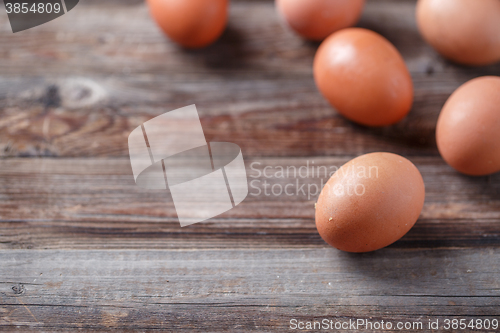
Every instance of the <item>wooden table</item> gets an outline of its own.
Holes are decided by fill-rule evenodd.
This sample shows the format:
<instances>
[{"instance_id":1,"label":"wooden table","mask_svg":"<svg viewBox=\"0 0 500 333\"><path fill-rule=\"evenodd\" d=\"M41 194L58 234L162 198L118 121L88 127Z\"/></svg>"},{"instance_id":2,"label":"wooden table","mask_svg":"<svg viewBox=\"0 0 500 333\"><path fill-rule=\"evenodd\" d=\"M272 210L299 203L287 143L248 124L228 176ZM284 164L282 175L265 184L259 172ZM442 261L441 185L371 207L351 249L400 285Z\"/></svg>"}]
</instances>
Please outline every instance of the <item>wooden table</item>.
<instances>
[{"instance_id":1,"label":"wooden table","mask_svg":"<svg viewBox=\"0 0 500 333\"><path fill-rule=\"evenodd\" d=\"M291 332L291 319L304 322L325 319L340 322L359 320L422 323L425 332L430 319L441 326L433 331L444 331L444 319L500 319L500 174L474 178L460 175L445 164L437 152L434 136L436 118L447 97L462 83L479 75L500 75L500 65L469 69L445 61L420 39L414 19L414 0L368 1L359 26L372 29L387 37L403 54L415 83L415 104L408 118L394 126L376 129L361 128L339 116L318 93L312 77L312 60L318 45L301 40L281 25L271 1L232 1L228 28L219 42L201 51L182 50L164 38L150 18L143 1L88 0L60 19L13 35L2 8L0 22L0 330L45 332L98 330L188 332ZM127 138L132 129L160 113L196 103L208 141L231 141L241 146L251 187L247 199L236 208L208 222L180 228L171 198L166 191L143 190L135 186L128 157ZM284 179L269 173L278 167L339 166L359 154L385 150L409 157L425 177L427 197L420 219L409 233L390 247L368 254L346 254L324 244L314 225L315 189L329 177L287 175ZM292 195L277 194L279 186L291 183L306 186ZM421 332L416 325L407 332Z\"/></svg>"}]
</instances>

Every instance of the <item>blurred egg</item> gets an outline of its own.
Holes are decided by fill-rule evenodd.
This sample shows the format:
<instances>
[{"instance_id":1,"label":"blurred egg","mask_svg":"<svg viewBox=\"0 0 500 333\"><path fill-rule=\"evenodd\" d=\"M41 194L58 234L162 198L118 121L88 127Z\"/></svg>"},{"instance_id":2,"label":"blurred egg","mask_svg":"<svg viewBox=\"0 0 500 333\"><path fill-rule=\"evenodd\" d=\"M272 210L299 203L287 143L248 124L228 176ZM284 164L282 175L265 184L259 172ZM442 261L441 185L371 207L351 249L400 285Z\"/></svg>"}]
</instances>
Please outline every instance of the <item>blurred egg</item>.
<instances>
[{"instance_id":1,"label":"blurred egg","mask_svg":"<svg viewBox=\"0 0 500 333\"><path fill-rule=\"evenodd\" d=\"M332 33L338 30L355 25L361 16L365 0L276 0L276 4L278 11L292 29L300 35L308 39L320 41L324 39Z\"/></svg>"},{"instance_id":2,"label":"blurred egg","mask_svg":"<svg viewBox=\"0 0 500 333\"><path fill-rule=\"evenodd\" d=\"M436 131L436 138L439 151L446 162L458 171L468 175L487 175L500 171L500 77L488 76L474 79L462 85L451 95L445 104L439 116Z\"/></svg>"},{"instance_id":3,"label":"blurred egg","mask_svg":"<svg viewBox=\"0 0 500 333\"><path fill-rule=\"evenodd\" d=\"M419 0L417 4L416 16L419 29L424 39L444 57L455 62L467 65L485 65L500 61L500 0Z\"/></svg>"},{"instance_id":4,"label":"blurred egg","mask_svg":"<svg viewBox=\"0 0 500 333\"><path fill-rule=\"evenodd\" d=\"M225 28L227 22L228 8L229 0L147 0L152 17L167 36L177 43L188 48L199 48L204 47L212 43L219 38Z\"/></svg>"},{"instance_id":5,"label":"blurred egg","mask_svg":"<svg viewBox=\"0 0 500 333\"><path fill-rule=\"evenodd\" d=\"M412 107L413 99L413 84L410 74L402 57L398 51L390 42L380 35L372 31L360 28L347 28L330 35L319 47L314 60L314 76L317 86L324 97L345 117L360 124L368 126L381 126L390 125L398 122L406 116Z\"/></svg>"},{"instance_id":6,"label":"blurred egg","mask_svg":"<svg viewBox=\"0 0 500 333\"><path fill-rule=\"evenodd\" d=\"M336 171L324 187L318 199L315 216L317 229L322 238L329 244L338 249L349 252L364 252L373 251L389 245L398 240L410 230L417 220L423 207L425 196L425 189L422 177L417 168L407 159L393 153L373 153L360 156L348 162Z\"/></svg>"}]
</instances>

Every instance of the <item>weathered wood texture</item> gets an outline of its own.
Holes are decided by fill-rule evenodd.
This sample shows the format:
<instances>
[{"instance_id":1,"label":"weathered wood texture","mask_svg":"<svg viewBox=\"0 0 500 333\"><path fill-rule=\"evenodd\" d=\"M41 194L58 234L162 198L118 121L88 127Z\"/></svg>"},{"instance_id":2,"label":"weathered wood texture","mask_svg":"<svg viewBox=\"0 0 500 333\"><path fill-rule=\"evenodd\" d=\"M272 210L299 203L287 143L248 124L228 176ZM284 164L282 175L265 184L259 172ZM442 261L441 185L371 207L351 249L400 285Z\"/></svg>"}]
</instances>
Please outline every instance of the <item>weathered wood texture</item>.
<instances>
[{"instance_id":1,"label":"weathered wood texture","mask_svg":"<svg viewBox=\"0 0 500 333\"><path fill-rule=\"evenodd\" d=\"M420 38L414 22L414 1L368 1L359 25L380 32L398 47L409 66L415 85L415 104L409 116L398 125L380 129L366 129L341 118L319 95L312 77L312 63L317 44L304 42L281 25L271 1L232 1L229 27L220 40L204 50L186 51L167 41L152 22L142 0L84 1L68 14L52 22L24 32L12 34L4 13L0 17L0 331L152 330L196 332L243 331L268 332L289 331L289 319L312 320L316 318L422 321L455 317L500 319L500 174L476 178L459 175L442 161L435 146L434 131L439 110L451 92L463 82L480 75L500 75L500 64L478 68L459 67L442 59ZM133 128L160 113L194 103L198 106L207 140L236 142L242 149L251 186L249 197L236 208L208 222L180 229L168 191L148 191L135 187L128 158L127 136ZM426 201L420 220L406 236L386 249L363 255L345 254L324 244L314 226L314 202L325 175L311 174L319 166L340 166L355 155L374 151L390 151L412 158L426 181ZM309 167L308 176L275 176L277 166ZM287 184L293 184L292 195L271 193ZM262 174L267 165L269 177Z\"/></svg>"},{"instance_id":2,"label":"weathered wood texture","mask_svg":"<svg viewBox=\"0 0 500 333\"><path fill-rule=\"evenodd\" d=\"M326 249L234 249L191 251L164 250L54 251L0 251L0 260L10 271L0 271L0 300L3 304L0 323L23 326L29 325L37 330L49 332L58 329L96 329L117 328L121 331L136 329L161 329L171 332L255 331L262 332L289 332L289 319L310 320L321 318L344 320L364 318L372 320L417 321L427 324L429 318L442 320L457 315L469 318L497 318L500 305L498 275L500 271L498 264L499 248L422 251L391 249L360 255L349 254Z\"/></svg>"},{"instance_id":3,"label":"weathered wood texture","mask_svg":"<svg viewBox=\"0 0 500 333\"><path fill-rule=\"evenodd\" d=\"M250 191L248 197L237 207L212 220L180 229L173 204L168 191L142 189L134 185L129 161L125 159L12 159L0 160L0 183L3 189L0 205L0 214L4 222L0 224L0 249L113 248L200 248L236 247L240 248L323 247L324 243L317 233L314 223L314 206L320 187L328 180L323 168L318 176L318 169L324 166L329 168L341 166L349 158L255 158L246 160ZM414 157L413 161L422 173L426 186L426 202L419 221L409 234L392 246L429 248L444 247L499 246L500 195L500 174L479 178L466 177L458 174L437 157ZM282 178L278 170L295 166L296 175L291 168ZM288 183L287 195L281 192Z\"/></svg>"},{"instance_id":4,"label":"weathered wood texture","mask_svg":"<svg viewBox=\"0 0 500 333\"><path fill-rule=\"evenodd\" d=\"M165 111L191 104L197 104L208 140L229 141L239 144L247 156L279 156L352 155L373 151L387 150L408 155L437 155L434 140L435 124L439 110L451 92L468 79L485 74L500 75L500 65L474 69L456 66L445 61L423 42L415 27L413 1L369 1L360 25L382 33L400 49L410 69L415 85L415 103L411 114L398 125L381 129L366 129L348 122L335 113L319 94L312 79L312 63L317 44L305 42L283 28L278 19L271 1L233 2L229 27L221 40L204 50L188 51L179 48L166 40L152 22L143 3L127 5L106 1L92 5L80 5L77 10L38 28L15 34L8 31L6 17L1 17L0 52L0 104L1 110L0 129L1 155L9 156L127 156L126 138L129 132L144 121Z\"/></svg>"}]
</instances>

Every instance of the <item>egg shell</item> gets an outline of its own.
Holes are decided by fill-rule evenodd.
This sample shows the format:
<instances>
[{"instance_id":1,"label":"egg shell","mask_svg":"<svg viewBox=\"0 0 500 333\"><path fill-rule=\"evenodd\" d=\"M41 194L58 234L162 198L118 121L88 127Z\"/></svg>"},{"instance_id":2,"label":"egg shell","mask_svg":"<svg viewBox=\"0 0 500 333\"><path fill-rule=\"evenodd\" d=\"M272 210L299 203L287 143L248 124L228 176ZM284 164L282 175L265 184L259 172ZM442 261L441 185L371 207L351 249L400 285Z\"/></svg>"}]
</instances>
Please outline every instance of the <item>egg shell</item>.
<instances>
[{"instance_id":1,"label":"egg shell","mask_svg":"<svg viewBox=\"0 0 500 333\"><path fill-rule=\"evenodd\" d=\"M407 159L398 155L390 153L370 153L356 158L343 165L329 180L322 190L317 202L315 216L317 229L322 238L330 245L344 251L351 252L369 252L388 246L399 239L411 229L417 220L423 207L425 196L425 189L422 177L417 168Z\"/></svg>"},{"instance_id":2,"label":"egg shell","mask_svg":"<svg viewBox=\"0 0 500 333\"><path fill-rule=\"evenodd\" d=\"M439 151L446 162L455 169L465 174L478 176L491 174L500 171L500 77L494 76L486 76L471 80L459 87L447 100L439 116L436 129L436 140Z\"/></svg>"},{"instance_id":3,"label":"egg shell","mask_svg":"<svg viewBox=\"0 0 500 333\"><path fill-rule=\"evenodd\" d=\"M398 51L387 39L372 31L360 28L347 28L332 34L322 43L317 52L314 61L314 76L316 84L321 93L340 114L353 121L366 126L383 126L397 123L407 115L413 105L413 85L411 76L402 57Z\"/></svg>"},{"instance_id":4,"label":"egg shell","mask_svg":"<svg viewBox=\"0 0 500 333\"><path fill-rule=\"evenodd\" d=\"M199 48L204 47L212 43L220 37L226 27L229 1L227 0L147 0L150 10L151 15L162 30L168 37L177 43L187 48Z\"/></svg>"},{"instance_id":5,"label":"egg shell","mask_svg":"<svg viewBox=\"0 0 500 333\"><path fill-rule=\"evenodd\" d=\"M310 40L321 41L335 31L355 25L360 17L364 6L365 0L276 0L276 4L278 11L292 29L303 37Z\"/></svg>"},{"instance_id":6,"label":"egg shell","mask_svg":"<svg viewBox=\"0 0 500 333\"><path fill-rule=\"evenodd\" d=\"M419 29L424 39L444 57L458 63L468 65L486 65L500 61L500 0L419 0L417 4L416 16Z\"/></svg>"}]
</instances>

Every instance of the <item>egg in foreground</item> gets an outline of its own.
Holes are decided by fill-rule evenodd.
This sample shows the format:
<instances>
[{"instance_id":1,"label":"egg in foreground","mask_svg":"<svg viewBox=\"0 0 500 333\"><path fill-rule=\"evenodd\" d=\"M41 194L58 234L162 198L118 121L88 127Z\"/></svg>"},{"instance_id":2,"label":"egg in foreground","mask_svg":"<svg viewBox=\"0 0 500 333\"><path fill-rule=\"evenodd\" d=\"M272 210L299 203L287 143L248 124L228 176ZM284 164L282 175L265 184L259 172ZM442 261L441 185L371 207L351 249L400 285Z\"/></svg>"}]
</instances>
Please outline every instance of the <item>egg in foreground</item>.
<instances>
[{"instance_id":1,"label":"egg in foreground","mask_svg":"<svg viewBox=\"0 0 500 333\"><path fill-rule=\"evenodd\" d=\"M410 230L417 220L423 207L425 196L425 186L419 170L407 159L398 155L390 153L372 153L360 156L346 163L331 177L322 190L317 202L315 216L317 229L322 238L329 244L338 249L349 252L370 252L387 246L398 240Z\"/></svg>"}]
</instances>

